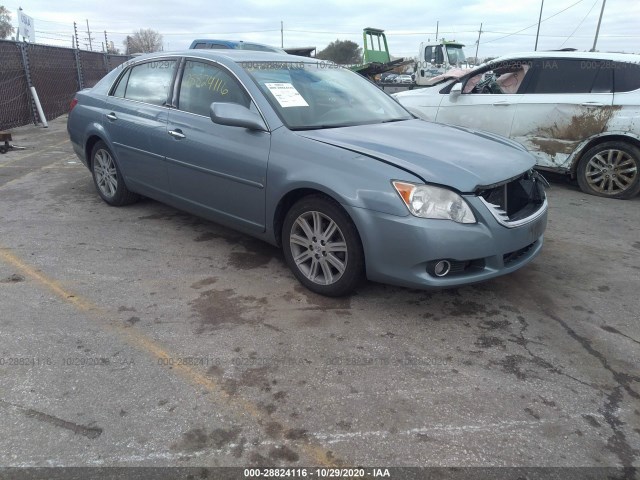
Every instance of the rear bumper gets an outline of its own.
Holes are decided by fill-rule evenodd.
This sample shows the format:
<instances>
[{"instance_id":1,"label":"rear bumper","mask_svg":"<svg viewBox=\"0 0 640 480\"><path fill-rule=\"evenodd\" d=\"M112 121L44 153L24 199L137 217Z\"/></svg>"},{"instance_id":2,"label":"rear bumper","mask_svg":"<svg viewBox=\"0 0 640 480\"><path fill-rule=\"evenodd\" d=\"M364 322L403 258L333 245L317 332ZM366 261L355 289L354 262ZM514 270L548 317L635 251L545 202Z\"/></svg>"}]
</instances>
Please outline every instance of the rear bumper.
<instances>
[{"instance_id":1,"label":"rear bumper","mask_svg":"<svg viewBox=\"0 0 640 480\"><path fill-rule=\"evenodd\" d=\"M357 226L362 239L366 262L367 277L373 281L414 288L429 289L448 288L480 282L518 270L534 259L540 253L543 243L543 235L547 222L547 209L530 222L515 228L507 228L499 224L475 197L466 198L478 220L477 224L460 224L447 220L435 220L419 218L409 215L401 217L353 207L344 206ZM440 278L433 273L433 264L440 260L447 260L455 266L449 274Z\"/></svg>"}]
</instances>

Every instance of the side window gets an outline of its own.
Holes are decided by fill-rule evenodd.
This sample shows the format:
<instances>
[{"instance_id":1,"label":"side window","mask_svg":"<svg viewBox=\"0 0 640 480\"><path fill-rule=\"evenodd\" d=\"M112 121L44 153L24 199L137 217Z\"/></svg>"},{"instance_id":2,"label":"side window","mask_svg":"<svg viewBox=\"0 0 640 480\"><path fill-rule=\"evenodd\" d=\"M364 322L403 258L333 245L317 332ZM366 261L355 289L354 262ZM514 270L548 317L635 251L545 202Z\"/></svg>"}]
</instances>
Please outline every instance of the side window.
<instances>
[{"instance_id":1,"label":"side window","mask_svg":"<svg viewBox=\"0 0 640 480\"><path fill-rule=\"evenodd\" d=\"M640 64L618 62L614 62L614 92L628 92L640 89Z\"/></svg>"},{"instance_id":2,"label":"side window","mask_svg":"<svg viewBox=\"0 0 640 480\"><path fill-rule=\"evenodd\" d=\"M431 46L429 46L425 48L425 61L430 63L434 63L433 54L433 47Z\"/></svg>"},{"instance_id":3,"label":"side window","mask_svg":"<svg viewBox=\"0 0 640 480\"><path fill-rule=\"evenodd\" d=\"M120 80L116 88L113 93L113 96L120 97L124 97L128 80L131 70L132 69L128 69L125 73L120 79Z\"/></svg>"},{"instance_id":4,"label":"side window","mask_svg":"<svg viewBox=\"0 0 640 480\"><path fill-rule=\"evenodd\" d=\"M241 43L239 48L246 50L261 51L270 52L274 52L275 50L271 47L254 44L247 43L243 43L242 45Z\"/></svg>"},{"instance_id":5,"label":"side window","mask_svg":"<svg viewBox=\"0 0 640 480\"><path fill-rule=\"evenodd\" d=\"M536 74L529 85L526 93L541 94L576 93L590 93L595 82L600 66L599 62L575 60L571 59L544 59L536 63Z\"/></svg>"},{"instance_id":6,"label":"side window","mask_svg":"<svg viewBox=\"0 0 640 480\"><path fill-rule=\"evenodd\" d=\"M463 85L463 93L470 93L474 92L476 85L482 81L485 74L486 73L480 73L478 74L473 76L468 79Z\"/></svg>"},{"instance_id":7,"label":"side window","mask_svg":"<svg viewBox=\"0 0 640 480\"><path fill-rule=\"evenodd\" d=\"M177 62L173 60L159 60L138 65L132 68L129 75L124 98L157 105L164 105L167 100ZM118 91L121 85L118 85Z\"/></svg>"},{"instance_id":8,"label":"side window","mask_svg":"<svg viewBox=\"0 0 640 480\"><path fill-rule=\"evenodd\" d=\"M238 103L249 108L251 102L250 97L234 77L221 68L211 64L198 61L186 61L180 88L178 109L200 115L209 116L210 103L217 102Z\"/></svg>"},{"instance_id":9,"label":"side window","mask_svg":"<svg viewBox=\"0 0 640 480\"><path fill-rule=\"evenodd\" d=\"M614 72L613 65L605 65L600 66L590 93L613 93L613 84Z\"/></svg>"}]
</instances>

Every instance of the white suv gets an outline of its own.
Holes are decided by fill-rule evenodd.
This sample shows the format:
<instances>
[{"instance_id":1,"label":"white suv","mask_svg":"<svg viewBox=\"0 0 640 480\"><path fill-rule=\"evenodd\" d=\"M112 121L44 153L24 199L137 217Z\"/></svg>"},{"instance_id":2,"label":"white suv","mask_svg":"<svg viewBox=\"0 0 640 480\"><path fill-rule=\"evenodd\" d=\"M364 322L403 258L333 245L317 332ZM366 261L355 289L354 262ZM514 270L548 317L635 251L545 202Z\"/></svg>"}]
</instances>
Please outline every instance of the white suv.
<instances>
[{"instance_id":1,"label":"white suv","mask_svg":"<svg viewBox=\"0 0 640 480\"><path fill-rule=\"evenodd\" d=\"M394 94L397 100L415 115L423 119L497 133L520 142L536 156L538 168L569 174L577 178L580 188L585 192L606 197L626 199L635 196L640 190L640 55L603 53L556 52L535 52L501 57L470 71L454 70L434 79L433 86Z\"/></svg>"}]
</instances>

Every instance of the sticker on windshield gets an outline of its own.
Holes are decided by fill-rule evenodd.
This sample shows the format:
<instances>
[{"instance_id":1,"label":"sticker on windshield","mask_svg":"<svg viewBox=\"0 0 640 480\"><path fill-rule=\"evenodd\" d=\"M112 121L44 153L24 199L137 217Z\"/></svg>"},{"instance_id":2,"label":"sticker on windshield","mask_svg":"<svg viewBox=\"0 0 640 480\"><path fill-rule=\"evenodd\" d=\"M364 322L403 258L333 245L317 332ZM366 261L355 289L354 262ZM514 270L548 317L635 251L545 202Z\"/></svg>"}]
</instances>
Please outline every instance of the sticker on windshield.
<instances>
[{"instance_id":1,"label":"sticker on windshield","mask_svg":"<svg viewBox=\"0 0 640 480\"><path fill-rule=\"evenodd\" d=\"M310 106L291 83L265 83L265 85L270 91L278 102L281 107L285 108L289 107Z\"/></svg>"}]
</instances>

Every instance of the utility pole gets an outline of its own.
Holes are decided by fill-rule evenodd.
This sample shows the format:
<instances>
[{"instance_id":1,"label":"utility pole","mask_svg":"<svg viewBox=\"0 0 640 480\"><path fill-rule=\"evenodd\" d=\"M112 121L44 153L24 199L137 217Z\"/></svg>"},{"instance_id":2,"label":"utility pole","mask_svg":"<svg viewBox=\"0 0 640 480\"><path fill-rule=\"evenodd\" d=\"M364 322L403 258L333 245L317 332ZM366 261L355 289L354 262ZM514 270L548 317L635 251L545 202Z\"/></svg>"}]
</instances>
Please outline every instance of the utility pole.
<instances>
[{"instance_id":1,"label":"utility pole","mask_svg":"<svg viewBox=\"0 0 640 480\"><path fill-rule=\"evenodd\" d=\"M283 21L281 21L281 48L283 48Z\"/></svg>"},{"instance_id":2,"label":"utility pole","mask_svg":"<svg viewBox=\"0 0 640 480\"><path fill-rule=\"evenodd\" d=\"M104 38L105 40L104 45L106 46L106 50L108 54L109 52L109 45L107 35L106 29L104 32Z\"/></svg>"},{"instance_id":3,"label":"utility pole","mask_svg":"<svg viewBox=\"0 0 640 480\"><path fill-rule=\"evenodd\" d=\"M540 30L541 19L543 10L544 0L541 0L541 6L540 10L538 26L536 36L534 51L537 51L538 41L539 34Z\"/></svg>"},{"instance_id":4,"label":"utility pole","mask_svg":"<svg viewBox=\"0 0 640 480\"><path fill-rule=\"evenodd\" d=\"M598 21L597 28L594 40L593 46L591 50L593 52L595 51L597 42L602 19L605 6L607 0L603 0L602 6L599 19Z\"/></svg>"},{"instance_id":5,"label":"utility pole","mask_svg":"<svg viewBox=\"0 0 640 480\"><path fill-rule=\"evenodd\" d=\"M86 19L87 29L88 38L89 44L89 48L92 52L92 39L90 30L89 26L88 19Z\"/></svg>"},{"instance_id":6,"label":"utility pole","mask_svg":"<svg viewBox=\"0 0 640 480\"><path fill-rule=\"evenodd\" d=\"M481 22L478 38L476 44L475 63L477 66L478 64L478 52L480 39L482 31L482 26L483 24Z\"/></svg>"},{"instance_id":7,"label":"utility pole","mask_svg":"<svg viewBox=\"0 0 640 480\"><path fill-rule=\"evenodd\" d=\"M437 22L436 32L436 36L435 40L437 44L438 42L439 26L439 19Z\"/></svg>"},{"instance_id":8,"label":"utility pole","mask_svg":"<svg viewBox=\"0 0 640 480\"><path fill-rule=\"evenodd\" d=\"M20 42L20 13L18 13L18 25L16 35L16 41ZM18 10L20 12L23 10L20 6Z\"/></svg>"}]
</instances>

